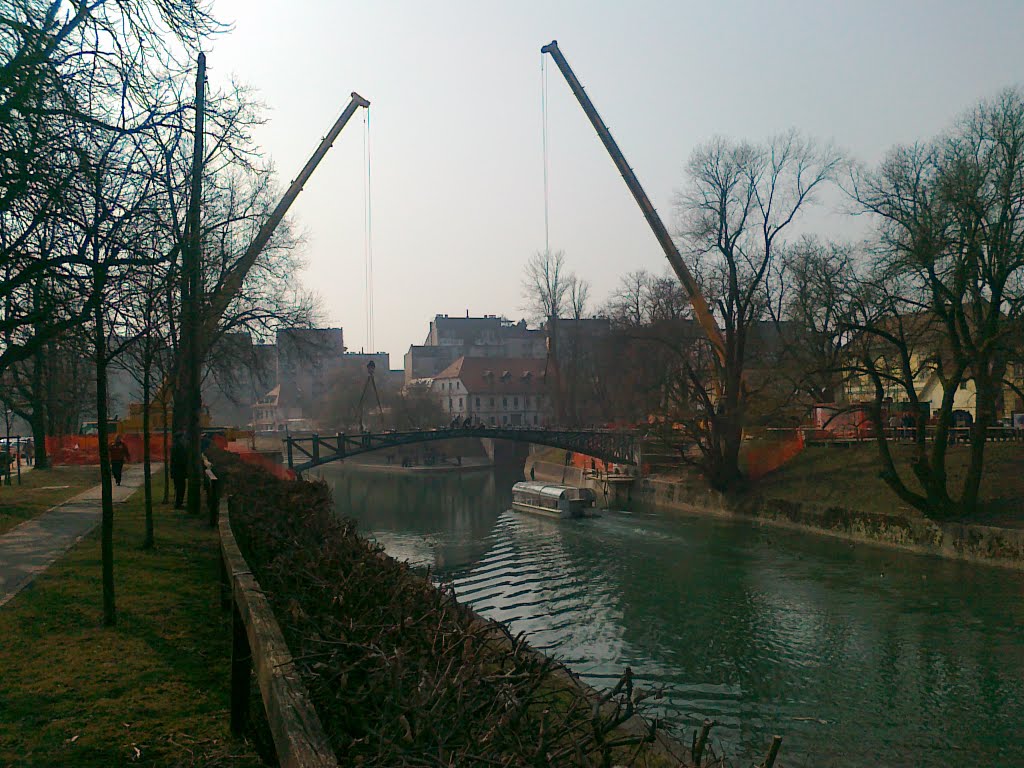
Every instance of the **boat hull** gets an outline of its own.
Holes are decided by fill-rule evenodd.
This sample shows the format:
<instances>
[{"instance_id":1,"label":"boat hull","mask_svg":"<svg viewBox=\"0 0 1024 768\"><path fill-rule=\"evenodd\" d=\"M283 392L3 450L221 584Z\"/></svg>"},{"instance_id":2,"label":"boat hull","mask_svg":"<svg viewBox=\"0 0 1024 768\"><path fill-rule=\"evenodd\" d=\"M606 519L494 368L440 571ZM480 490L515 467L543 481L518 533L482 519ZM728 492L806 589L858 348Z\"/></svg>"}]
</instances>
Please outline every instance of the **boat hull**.
<instances>
[{"instance_id":1,"label":"boat hull","mask_svg":"<svg viewBox=\"0 0 1024 768\"><path fill-rule=\"evenodd\" d=\"M512 509L533 514L553 519L572 519L585 516L582 508L577 510L567 509L558 509L560 510L546 508L520 501L512 501Z\"/></svg>"}]
</instances>

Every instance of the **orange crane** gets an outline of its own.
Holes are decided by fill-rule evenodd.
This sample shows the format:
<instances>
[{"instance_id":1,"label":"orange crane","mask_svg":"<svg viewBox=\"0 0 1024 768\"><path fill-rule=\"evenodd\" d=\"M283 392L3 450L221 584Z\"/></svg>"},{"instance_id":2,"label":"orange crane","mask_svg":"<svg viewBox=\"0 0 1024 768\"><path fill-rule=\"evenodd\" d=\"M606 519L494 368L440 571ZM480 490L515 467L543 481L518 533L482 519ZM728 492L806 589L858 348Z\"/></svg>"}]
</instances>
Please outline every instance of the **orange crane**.
<instances>
[{"instance_id":1,"label":"orange crane","mask_svg":"<svg viewBox=\"0 0 1024 768\"><path fill-rule=\"evenodd\" d=\"M726 345L721 332L698 285L683 260L674 242L637 178L581 84L559 48L556 40L541 48L541 52L551 55L594 128L634 197L672 267L687 293L695 315L723 366L726 359Z\"/></svg>"}]
</instances>

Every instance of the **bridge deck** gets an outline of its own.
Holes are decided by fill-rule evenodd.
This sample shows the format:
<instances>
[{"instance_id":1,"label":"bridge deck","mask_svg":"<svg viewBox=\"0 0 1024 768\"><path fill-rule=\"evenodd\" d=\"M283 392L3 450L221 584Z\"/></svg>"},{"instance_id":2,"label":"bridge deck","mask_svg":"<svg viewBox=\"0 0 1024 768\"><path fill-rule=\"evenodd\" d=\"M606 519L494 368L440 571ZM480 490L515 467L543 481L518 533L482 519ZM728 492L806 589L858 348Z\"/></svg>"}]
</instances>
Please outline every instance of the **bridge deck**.
<instances>
[{"instance_id":1,"label":"bridge deck","mask_svg":"<svg viewBox=\"0 0 1024 768\"><path fill-rule=\"evenodd\" d=\"M605 430L575 430L520 427L458 427L438 429L355 434L315 435L308 437L285 437L284 442L289 467L299 472L334 461L378 450L413 444L468 437L497 439L538 444L569 450L605 461L624 464L636 464L637 435L633 432Z\"/></svg>"}]
</instances>

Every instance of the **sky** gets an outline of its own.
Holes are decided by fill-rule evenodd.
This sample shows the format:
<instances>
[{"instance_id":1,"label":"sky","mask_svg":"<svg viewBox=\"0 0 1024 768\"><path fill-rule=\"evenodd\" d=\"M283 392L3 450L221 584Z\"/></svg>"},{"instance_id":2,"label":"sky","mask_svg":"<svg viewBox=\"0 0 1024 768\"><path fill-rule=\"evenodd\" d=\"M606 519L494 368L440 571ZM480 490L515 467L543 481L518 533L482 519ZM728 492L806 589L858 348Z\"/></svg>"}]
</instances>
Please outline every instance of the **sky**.
<instances>
[{"instance_id":1,"label":"sky","mask_svg":"<svg viewBox=\"0 0 1024 768\"><path fill-rule=\"evenodd\" d=\"M303 283L320 296L326 325L343 327L348 350L368 349L365 186L369 177L375 350L390 352L392 368L400 368L409 345L422 343L434 314L523 316L522 275L529 256L545 248L541 47L555 38L671 231L673 193L685 185L684 166L693 149L716 136L759 141L793 127L872 165L893 145L929 139L947 128L959 113L1008 86L1024 84L1024 0L841 2L833 0L778 2L605 1L372 0L214 0L214 15L234 28L206 45L211 85L223 84L232 76L251 87L267 112L254 137L279 170L282 185L294 177L356 90L371 102L368 127L363 109L351 120L290 211L305 239ZM624 274L640 268L662 273L668 264L632 197L555 65L548 57L547 111L549 248L564 251L569 268L590 283L596 309ZM825 237L860 236L840 194L827 194L801 225Z\"/></svg>"}]
</instances>

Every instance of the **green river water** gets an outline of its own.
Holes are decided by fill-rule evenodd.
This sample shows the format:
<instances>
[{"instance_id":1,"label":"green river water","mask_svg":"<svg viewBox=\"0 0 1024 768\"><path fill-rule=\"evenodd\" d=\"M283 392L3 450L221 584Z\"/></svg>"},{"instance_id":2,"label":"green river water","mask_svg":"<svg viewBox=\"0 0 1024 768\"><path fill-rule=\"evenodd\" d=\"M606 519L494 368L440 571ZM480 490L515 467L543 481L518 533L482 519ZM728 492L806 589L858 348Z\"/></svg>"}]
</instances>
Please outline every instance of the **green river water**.
<instances>
[{"instance_id":1,"label":"green river water","mask_svg":"<svg viewBox=\"0 0 1024 768\"><path fill-rule=\"evenodd\" d=\"M391 555L429 568L483 615L505 622L515 634L525 630L534 646L558 657L598 689L613 683L628 664L644 688L664 687L664 698L656 705L684 742L705 716L717 720L714 744L741 766L762 758L774 732L785 737L778 766L1024 766L1024 574L748 524L644 509L603 512L598 519L557 521L509 511L514 473L495 471L426 476L374 474L337 466L323 468L322 476L333 485L338 512L355 518L364 533L379 541Z\"/></svg>"}]
</instances>

